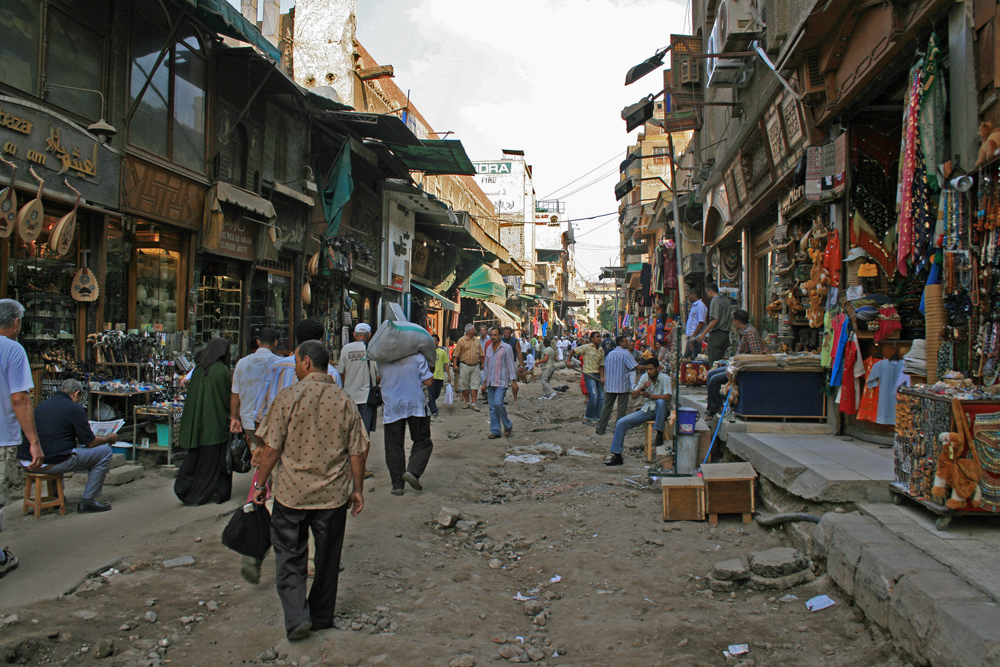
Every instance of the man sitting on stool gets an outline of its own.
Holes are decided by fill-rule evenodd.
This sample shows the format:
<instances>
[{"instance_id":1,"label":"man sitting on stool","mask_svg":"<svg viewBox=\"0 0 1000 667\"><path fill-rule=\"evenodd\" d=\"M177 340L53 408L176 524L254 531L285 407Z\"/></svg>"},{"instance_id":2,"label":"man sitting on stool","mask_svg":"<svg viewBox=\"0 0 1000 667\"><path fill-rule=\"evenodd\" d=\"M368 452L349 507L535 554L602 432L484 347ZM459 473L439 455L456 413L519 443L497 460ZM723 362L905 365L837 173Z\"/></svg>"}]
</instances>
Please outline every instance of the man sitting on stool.
<instances>
[{"instance_id":1,"label":"man sitting on stool","mask_svg":"<svg viewBox=\"0 0 1000 667\"><path fill-rule=\"evenodd\" d=\"M58 392L38 405L34 412L38 435L44 454L44 466L35 472L52 475L88 470L88 477L83 496L77 508L78 512L100 512L110 510L111 504L98 501L112 457L112 449L107 443L117 443L117 435L95 437L90 427L85 409L79 405L83 390L82 384L76 379L66 379L62 383ZM18 458L25 463L32 459L26 438L22 443L18 452Z\"/></svg>"},{"instance_id":2,"label":"man sitting on stool","mask_svg":"<svg viewBox=\"0 0 1000 667\"><path fill-rule=\"evenodd\" d=\"M631 399L642 397L645 401L640 409L617 420L611 447L611 458L604 464L608 466L623 465L622 453L625 431L655 419L654 428L656 434L653 447L661 446L664 440L663 431L670 407L671 393L671 382L668 374L659 372L659 361L655 356L645 361L647 372L639 377L631 392Z\"/></svg>"}]
</instances>

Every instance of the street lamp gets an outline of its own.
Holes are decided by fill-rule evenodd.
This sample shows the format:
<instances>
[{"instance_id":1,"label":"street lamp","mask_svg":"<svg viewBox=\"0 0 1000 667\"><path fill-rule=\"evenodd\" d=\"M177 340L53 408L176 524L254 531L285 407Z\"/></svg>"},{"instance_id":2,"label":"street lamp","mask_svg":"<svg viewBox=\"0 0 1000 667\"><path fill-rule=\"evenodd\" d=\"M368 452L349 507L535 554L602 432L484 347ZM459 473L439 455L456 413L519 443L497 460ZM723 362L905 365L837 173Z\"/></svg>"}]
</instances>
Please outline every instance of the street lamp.
<instances>
[{"instance_id":1,"label":"street lamp","mask_svg":"<svg viewBox=\"0 0 1000 667\"><path fill-rule=\"evenodd\" d=\"M671 50L672 46L667 46L657 51L654 55L633 67L626 73L625 86L629 85L663 65L663 60L667 52Z\"/></svg>"},{"instance_id":2,"label":"street lamp","mask_svg":"<svg viewBox=\"0 0 1000 667\"><path fill-rule=\"evenodd\" d=\"M97 94L100 98L101 103L99 120L87 126L86 130L106 143L117 134L117 129L105 121L105 99L103 93L98 90L72 86L47 83L45 87L71 90L82 92L88 92Z\"/></svg>"}]
</instances>

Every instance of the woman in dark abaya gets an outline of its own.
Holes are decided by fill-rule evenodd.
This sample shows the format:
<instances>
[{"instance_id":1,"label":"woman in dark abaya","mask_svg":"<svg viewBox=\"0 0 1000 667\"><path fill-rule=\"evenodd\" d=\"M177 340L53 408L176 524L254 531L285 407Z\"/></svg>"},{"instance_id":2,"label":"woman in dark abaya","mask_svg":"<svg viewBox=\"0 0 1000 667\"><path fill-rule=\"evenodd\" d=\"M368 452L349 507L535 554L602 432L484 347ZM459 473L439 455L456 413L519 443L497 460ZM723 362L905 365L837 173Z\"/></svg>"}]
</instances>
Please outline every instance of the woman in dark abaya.
<instances>
[{"instance_id":1,"label":"woman in dark abaya","mask_svg":"<svg viewBox=\"0 0 1000 667\"><path fill-rule=\"evenodd\" d=\"M186 505L203 505L211 502L222 503L230 499L232 487L232 474L227 463L231 390L230 359L230 346L228 340L218 337L211 340L195 357L196 366L189 383L180 428L179 445L186 453L174 485L175 494Z\"/></svg>"}]
</instances>

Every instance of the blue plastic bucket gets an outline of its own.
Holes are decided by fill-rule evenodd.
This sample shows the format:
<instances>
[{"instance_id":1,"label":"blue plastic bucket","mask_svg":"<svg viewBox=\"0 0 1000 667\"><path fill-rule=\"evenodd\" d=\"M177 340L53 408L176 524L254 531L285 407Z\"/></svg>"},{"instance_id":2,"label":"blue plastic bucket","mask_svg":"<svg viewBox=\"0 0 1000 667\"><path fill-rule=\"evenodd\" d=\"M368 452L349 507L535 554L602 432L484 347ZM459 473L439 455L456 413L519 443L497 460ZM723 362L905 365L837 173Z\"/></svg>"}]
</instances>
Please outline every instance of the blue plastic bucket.
<instances>
[{"instance_id":1,"label":"blue plastic bucket","mask_svg":"<svg viewBox=\"0 0 1000 667\"><path fill-rule=\"evenodd\" d=\"M678 414L679 432L683 434L693 434L695 431L695 427L698 417L698 412L696 409L684 407L678 407Z\"/></svg>"}]
</instances>

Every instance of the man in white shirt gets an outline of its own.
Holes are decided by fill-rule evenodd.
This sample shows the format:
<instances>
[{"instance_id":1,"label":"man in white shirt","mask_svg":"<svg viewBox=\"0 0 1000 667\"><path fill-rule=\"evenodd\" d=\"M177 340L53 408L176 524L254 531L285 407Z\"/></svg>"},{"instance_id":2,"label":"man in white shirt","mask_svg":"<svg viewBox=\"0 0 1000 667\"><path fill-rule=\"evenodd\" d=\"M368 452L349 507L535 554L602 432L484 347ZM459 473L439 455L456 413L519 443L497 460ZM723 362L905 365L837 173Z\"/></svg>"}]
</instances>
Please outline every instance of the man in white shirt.
<instances>
[{"instance_id":1,"label":"man in white shirt","mask_svg":"<svg viewBox=\"0 0 1000 667\"><path fill-rule=\"evenodd\" d=\"M371 333L371 327L366 323L358 323L354 330L354 341L344 346L341 351L337 368L342 377L344 389L356 405L368 433L374 432L377 406L367 404L371 387L378 384L378 373L376 363L367 358L367 342Z\"/></svg>"},{"instance_id":2,"label":"man in white shirt","mask_svg":"<svg viewBox=\"0 0 1000 667\"><path fill-rule=\"evenodd\" d=\"M35 426L31 392L34 387L27 355L16 339L21 330L24 308L18 301L3 298L0 302L0 458L0 530L2 530L2 510L9 497L9 484L20 480L16 466L20 466L17 455L22 438L22 431L29 444L31 459L28 470L38 470L43 464L44 456ZM0 579L18 566L18 559L5 547L0 554Z\"/></svg>"},{"instance_id":3,"label":"man in white shirt","mask_svg":"<svg viewBox=\"0 0 1000 667\"><path fill-rule=\"evenodd\" d=\"M261 445L255 433L255 424L253 414L254 403L269 367L280 358L273 350L278 336L274 329L265 327L258 332L256 340L258 348L255 352L240 359L235 366L232 378L232 382L230 431L234 433L245 433L255 453Z\"/></svg>"},{"instance_id":4,"label":"man in white shirt","mask_svg":"<svg viewBox=\"0 0 1000 667\"><path fill-rule=\"evenodd\" d=\"M569 346L569 341L564 337L559 337L556 344L556 347L558 351L558 361L567 361L567 349Z\"/></svg>"},{"instance_id":5,"label":"man in white shirt","mask_svg":"<svg viewBox=\"0 0 1000 667\"><path fill-rule=\"evenodd\" d=\"M389 363L382 363L380 367L383 401L383 421L385 457L390 476L393 495L404 495L404 481L417 490L424 488L419 480L427 465L433 448L430 427L430 419L423 387L433 385L433 375L423 355L418 353ZM405 456L405 430L408 426L413 443L408 465Z\"/></svg>"},{"instance_id":6,"label":"man in white shirt","mask_svg":"<svg viewBox=\"0 0 1000 667\"><path fill-rule=\"evenodd\" d=\"M704 329L707 323L708 309L700 297L699 288L694 285L687 285L687 297L690 304L688 317L686 322L685 333L687 344L684 357L692 359L696 358L701 351L701 341L694 340Z\"/></svg>"}]
</instances>

